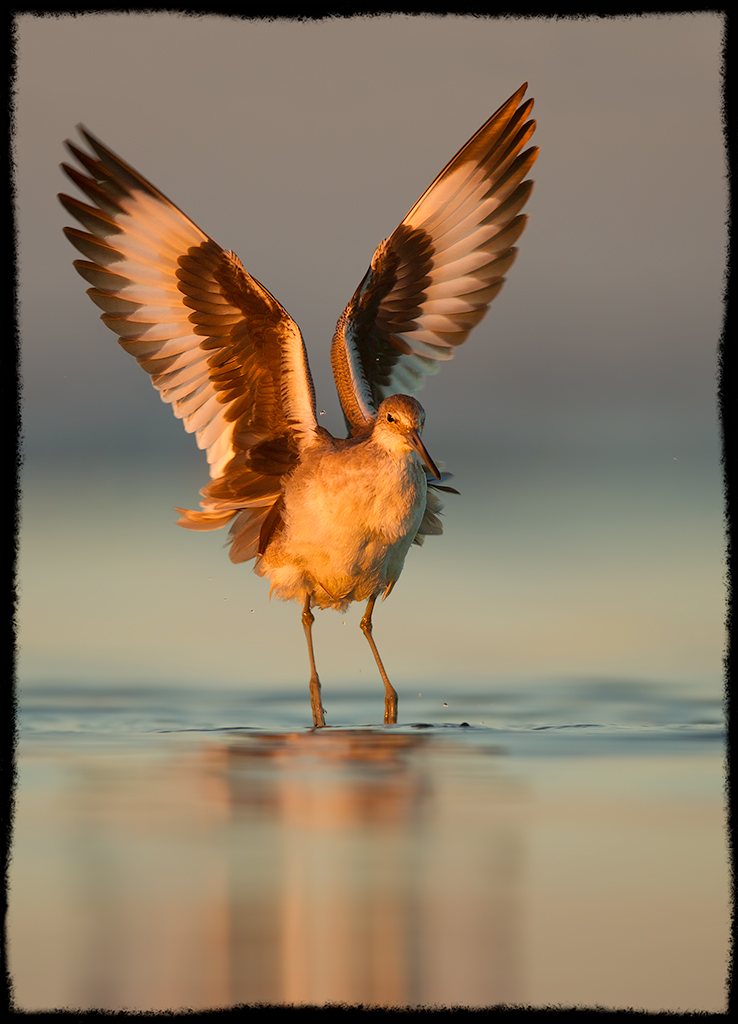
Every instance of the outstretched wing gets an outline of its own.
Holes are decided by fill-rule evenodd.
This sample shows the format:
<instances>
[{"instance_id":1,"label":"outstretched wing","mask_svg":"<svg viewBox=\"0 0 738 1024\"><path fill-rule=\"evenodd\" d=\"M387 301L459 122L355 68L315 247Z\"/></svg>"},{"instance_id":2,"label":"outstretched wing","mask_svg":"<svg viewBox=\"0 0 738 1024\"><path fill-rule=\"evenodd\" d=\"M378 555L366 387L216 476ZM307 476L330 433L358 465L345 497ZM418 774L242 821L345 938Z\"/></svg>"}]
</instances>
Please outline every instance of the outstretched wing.
<instances>
[{"instance_id":1,"label":"outstretched wing","mask_svg":"<svg viewBox=\"0 0 738 1024\"><path fill-rule=\"evenodd\" d=\"M383 398L397 392L411 393L422 387L425 376L437 372L439 361L452 358L454 350L480 321L500 289L517 252L514 246L528 219L519 213L530 195L533 183L525 178L537 156L537 146L520 153L535 129L535 122L526 120L534 102L530 100L520 106L527 82L477 131L428 188L390 237L377 247L367 273L338 322L331 350L334 377L346 421L354 433L368 429Z\"/></svg>"},{"instance_id":2,"label":"outstretched wing","mask_svg":"<svg viewBox=\"0 0 738 1024\"><path fill-rule=\"evenodd\" d=\"M224 251L159 191L88 132L80 129L95 155L89 155L70 143L66 145L89 175L63 163L63 170L95 205L60 194L61 203L87 229L65 228L68 239L87 258L73 263L91 287L86 294L104 311L101 320L118 335L121 346L135 357L188 432L195 433L198 446L206 450L212 482L202 490L202 513L184 510L180 525L195 529L216 529L240 514L232 526L231 558L237 562L254 556L267 540L259 535L277 521L269 513L281 495L280 478L294 466L301 451L318 437L313 386L300 330L268 290L247 273L234 253Z\"/></svg>"}]
</instances>

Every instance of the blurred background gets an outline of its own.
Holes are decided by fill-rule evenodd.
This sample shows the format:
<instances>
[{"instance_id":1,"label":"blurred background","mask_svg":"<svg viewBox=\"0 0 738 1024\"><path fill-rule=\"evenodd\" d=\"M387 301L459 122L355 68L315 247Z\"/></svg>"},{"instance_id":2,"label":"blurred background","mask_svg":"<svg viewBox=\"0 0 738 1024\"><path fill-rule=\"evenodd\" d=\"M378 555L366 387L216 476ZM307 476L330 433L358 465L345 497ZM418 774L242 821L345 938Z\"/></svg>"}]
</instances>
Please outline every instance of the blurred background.
<instances>
[{"instance_id":1,"label":"blurred background","mask_svg":"<svg viewBox=\"0 0 738 1024\"><path fill-rule=\"evenodd\" d=\"M541 150L518 259L488 316L419 396L427 411L426 444L461 493L446 500L445 534L410 552L401 582L375 615L375 635L400 697L431 683L442 692L544 678L677 685L716 699L721 692L725 610L723 506L716 386L726 251L726 165L720 95L723 19L713 14L580 20L385 17L314 22L238 20L159 13L17 18L16 160L23 393L20 680L24 686L65 684L295 687L308 681L298 607L268 600L268 586L223 551L226 533L196 534L176 528L175 504L194 508L207 477L205 458L102 323L71 263L76 254L61 233L68 219L55 193L75 190L57 167L80 121L146 176L273 292L299 324L306 340L323 424L338 434L343 426L328 364L335 321L367 268L372 254L458 148L522 82L529 81ZM320 614L314 635L323 688L380 683L354 607L346 615Z\"/></svg>"}]
</instances>

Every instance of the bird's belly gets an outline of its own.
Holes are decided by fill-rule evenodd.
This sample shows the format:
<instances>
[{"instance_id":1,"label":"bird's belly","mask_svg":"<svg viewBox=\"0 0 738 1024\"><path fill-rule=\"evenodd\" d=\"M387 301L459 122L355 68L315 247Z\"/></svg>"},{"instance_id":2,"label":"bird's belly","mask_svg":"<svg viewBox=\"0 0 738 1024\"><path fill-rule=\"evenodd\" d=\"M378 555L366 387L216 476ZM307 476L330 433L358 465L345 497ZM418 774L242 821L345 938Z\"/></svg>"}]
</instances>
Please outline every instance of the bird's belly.
<instances>
[{"instance_id":1,"label":"bird's belly","mask_svg":"<svg viewBox=\"0 0 738 1024\"><path fill-rule=\"evenodd\" d=\"M410 459L384 473L380 479L346 468L345 472L335 472L342 467L338 460L328 460L331 472L297 470L285 491L284 526L267 548L256 568L257 573L270 578L273 592L283 599L303 600L308 593L315 605L345 610L350 602L363 600L390 587L400 575L406 556L422 520L426 501L425 473Z\"/></svg>"}]
</instances>

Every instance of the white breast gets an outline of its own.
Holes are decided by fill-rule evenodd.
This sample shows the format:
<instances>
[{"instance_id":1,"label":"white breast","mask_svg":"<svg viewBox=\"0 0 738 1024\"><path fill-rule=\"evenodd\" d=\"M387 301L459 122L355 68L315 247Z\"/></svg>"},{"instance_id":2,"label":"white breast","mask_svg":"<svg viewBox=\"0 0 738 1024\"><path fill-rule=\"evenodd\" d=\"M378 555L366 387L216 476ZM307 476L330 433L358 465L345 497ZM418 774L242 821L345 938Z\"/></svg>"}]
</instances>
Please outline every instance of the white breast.
<instances>
[{"instance_id":1,"label":"white breast","mask_svg":"<svg viewBox=\"0 0 738 1024\"><path fill-rule=\"evenodd\" d=\"M255 571L270 578L274 592L282 599L300 600L310 592L316 605L345 610L351 600L363 600L390 587L400 575L406 555L423 518L426 501L426 476L415 455L409 452L389 454L368 442L305 458L286 485L284 527L269 546Z\"/></svg>"}]
</instances>

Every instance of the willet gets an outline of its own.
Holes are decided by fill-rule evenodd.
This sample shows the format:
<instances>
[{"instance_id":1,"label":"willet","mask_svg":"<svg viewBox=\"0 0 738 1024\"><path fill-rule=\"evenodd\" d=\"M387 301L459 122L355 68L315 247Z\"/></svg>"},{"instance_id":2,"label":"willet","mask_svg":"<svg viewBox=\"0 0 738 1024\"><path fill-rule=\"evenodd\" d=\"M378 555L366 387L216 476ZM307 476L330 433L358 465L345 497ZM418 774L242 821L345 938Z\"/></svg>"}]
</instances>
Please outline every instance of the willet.
<instances>
[{"instance_id":1,"label":"willet","mask_svg":"<svg viewBox=\"0 0 738 1024\"><path fill-rule=\"evenodd\" d=\"M279 302L245 270L235 253L223 250L156 188L81 126L94 156L66 143L89 176L63 163L63 169L95 206L60 194L61 203L87 229L65 228L66 236L87 259L74 261L104 322L150 375L154 386L206 452L212 481L201 490L201 511L179 509L181 527L209 531L230 524L230 558L234 563L256 559L255 573L267 577L279 598L300 601L311 669L310 692L314 726L326 724L312 642L313 606L344 611L352 601L368 601L361 623L385 686L385 724L397 723L397 699L372 636L372 614L377 597L387 598L400 574L410 545L441 533L439 490L451 491L420 439L426 413L409 392L418 390L485 315L517 253L514 246L528 219L520 213L533 186L527 175L537 156L537 146L521 152L536 124L527 120L533 101L522 102L526 83L474 134L431 184L394 232L377 247L368 270L337 323L330 358L349 437L339 440L318 424L313 383L300 330Z\"/></svg>"}]
</instances>

